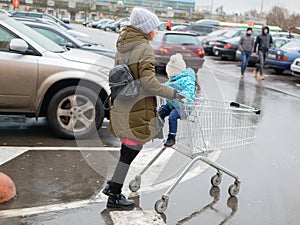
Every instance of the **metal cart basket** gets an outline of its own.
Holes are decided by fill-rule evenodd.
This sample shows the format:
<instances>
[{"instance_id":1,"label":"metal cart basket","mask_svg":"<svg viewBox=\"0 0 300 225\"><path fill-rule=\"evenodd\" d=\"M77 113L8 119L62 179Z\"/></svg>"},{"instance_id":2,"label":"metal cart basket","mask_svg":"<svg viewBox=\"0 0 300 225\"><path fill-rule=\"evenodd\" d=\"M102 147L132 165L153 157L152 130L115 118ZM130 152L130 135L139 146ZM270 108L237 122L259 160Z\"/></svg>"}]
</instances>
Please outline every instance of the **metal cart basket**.
<instances>
[{"instance_id":1,"label":"metal cart basket","mask_svg":"<svg viewBox=\"0 0 300 225\"><path fill-rule=\"evenodd\" d=\"M255 132L258 122L260 110L252 107L234 102L201 98L197 98L193 104L182 103L182 107L180 107L180 115L181 119L178 124L178 132L176 138L176 143L172 148L192 159L190 162L160 200L155 203L155 210L159 213L163 213L166 209L168 204L169 196L176 186L196 162L199 160L209 165L218 171L211 179L211 185L218 186L221 182L223 172L236 180L228 189L230 196L236 196L239 191L241 181L237 175L217 163L212 161L207 158L208 154L214 151L218 151L227 149L231 149L238 146L244 146L253 143L255 138ZM140 187L141 181L141 177L162 153L165 149L164 146L160 151L138 175L129 184L130 191L136 192Z\"/></svg>"}]
</instances>

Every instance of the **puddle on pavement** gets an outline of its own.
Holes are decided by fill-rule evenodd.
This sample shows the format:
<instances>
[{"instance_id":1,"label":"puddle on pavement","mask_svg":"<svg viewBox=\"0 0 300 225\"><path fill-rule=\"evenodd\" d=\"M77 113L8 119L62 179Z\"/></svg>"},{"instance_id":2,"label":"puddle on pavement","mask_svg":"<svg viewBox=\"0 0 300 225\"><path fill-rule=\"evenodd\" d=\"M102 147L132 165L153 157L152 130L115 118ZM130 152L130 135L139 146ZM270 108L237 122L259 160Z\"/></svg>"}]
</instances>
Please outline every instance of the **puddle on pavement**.
<instances>
[{"instance_id":1,"label":"puddle on pavement","mask_svg":"<svg viewBox=\"0 0 300 225\"><path fill-rule=\"evenodd\" d=\"M7 203L0 205L0 210L7 209L12 209L39 206L70 202L89 199L99 193L103 187L107 177L110 177L115 165L115 160L118 156L118 151L86 151L82 152L78 151L29 151L16 158L0 166L0 171L6 173L14 182L17 188L17 198Z\"/></svg>"}]
</instances>

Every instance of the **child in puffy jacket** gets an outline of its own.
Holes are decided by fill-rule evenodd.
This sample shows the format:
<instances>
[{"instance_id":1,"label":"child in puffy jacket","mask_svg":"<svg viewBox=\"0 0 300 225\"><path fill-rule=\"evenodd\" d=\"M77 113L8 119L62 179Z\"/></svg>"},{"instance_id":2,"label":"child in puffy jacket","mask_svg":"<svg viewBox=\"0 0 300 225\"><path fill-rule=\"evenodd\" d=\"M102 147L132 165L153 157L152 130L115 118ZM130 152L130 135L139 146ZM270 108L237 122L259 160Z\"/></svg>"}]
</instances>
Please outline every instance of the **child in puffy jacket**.
<instances>
[{"instance_id":1,"label":"child in puffy jacket","mask_svg":"<svg viewBox=\"0 0 300 225\"><path fill-rule=\"evenodd\" d=\"M169 78L169 81L164 84L173 88L182 96L186 99L188 104L193 104L193 100L195 99L196 79L196 75L193 69L189 68L186 68L186 64L181 54L177 53L176 55L172 55L166 67L166 71ZM171 100L167 100L167 102L164 106L163 104L158 111L160 118L164 121L165 117L169 116L169 132L168 137L164 145L164 146L169 147L173 146L175 143L175 139L177 131L178 121L182 115L184 117L184 111L180 109L183 107L182 103L175 99Z\"/></svg>"}]
</instances>

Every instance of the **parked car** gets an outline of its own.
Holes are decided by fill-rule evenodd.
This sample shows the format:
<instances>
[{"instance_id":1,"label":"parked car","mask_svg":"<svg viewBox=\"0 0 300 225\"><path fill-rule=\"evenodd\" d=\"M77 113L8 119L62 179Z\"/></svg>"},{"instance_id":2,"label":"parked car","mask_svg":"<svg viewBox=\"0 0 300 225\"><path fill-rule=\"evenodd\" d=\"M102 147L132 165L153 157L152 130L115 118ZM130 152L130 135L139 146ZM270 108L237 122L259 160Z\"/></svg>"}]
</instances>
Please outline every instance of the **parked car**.
<instances>
[{"instance_id":1,"label":"parked car","mask_svg":"<svg viewBox=\"0 0 300 225\"><path fill-rule=\"evenodd\" d=\"M52 26L58 29L62 30L75 37L79 39L84 39L89 37L88 35L81 32L77 31L73 29L69 30L57 23L51 20L41 18L27 17L13 17L13 19L20 21L30 21L38 23L47 24Z\"/></svg>"},{"instance_id":2,"label":"parked car","mask_svg":"<svg viewBox=\"0 0 300 225\"><path fill-rule=\"evenodd\" d=\"M69 30L73 29L69 26L69 25L63 22L57 18L49 14L42 13L38 12L20 11L16 11L12 13L11 12L11 17L26 17L41 18L49 20L51 20Z\"/></svg>"},{"instance_id":3,"label":"parked car","mask_svg":"<svg viewBox=\"0 0 300 225\"><path fill-rule=\"evenodd\" d=\"M92 22L97 21L99 21L99 19L95 18L96 19L87 20L83 22L82 21L82 25L86 26L87 27L91 27Z\"/></svg>"},{"instance_id":4,"label":"parked car","mask_svg":"<svg viewBox=\"0 0 300 225\"><path fill-rule=\"evenodd\" d=\"M218 27L220 26L220 22L218 20L208 19L203 19L196 21L196 23L201 24L210 25Z\"/></svg>"},{"instance_id":5,"label":"parked car","mask_svg":"<svg viewBox=\"0 0 300 225\"><path fill-rule=\"evenodd\" d=\"M46 24L42 24L37 22L18 20L21 22L26 25L30 27L39 33L48 38L57 44L63 47L71 48L75 48L92 52L112 58L114 58L116 53L111 50L107 49L102 46L101 45L88 42L83 42L79 40L65 32L61 30Z\"/></svg>"},{"instance_id":6,"label":"parked car","mask_svg":"<svg viewBox=\"0 0 300 225\"><path fill-rule=\"evenodd\" d=\"M217 37L223 36L228 30L229 29L218 29L220 30L216 30L204 36L199 36L198 39L203 45L207 39Z\"/></svg>"},{"instance_id":7,"label":"parked car","mask_svg":"<svg viewBox=\"0 0 300 225\"><path fill-rule=\"evenodd\" d=\"M286 38L287 37L289 33L287 32L275 32L277 33L272 33L272 37L279 37ZM300 35L298 34L293 33L294 38L300 40Z\"/></svg>"},{"instance_id":8,"label":"parked car","mask_svg":"<svg viewBox=\"0 0 300 225\"><path fill-rule=\"evenodd\" d=\"M76 49L68 50L58 45L29 27L4 15L0 15L0 75L1 79L0 86L0 114L4 115L13 114L24 115L28 117L47 117L49 124L56 136L63 138L80 138L89 137L92 133L96 132L101 125L104 117L107 116L103 108L103 103L109 93L108 76L109 69L113 66L114 62L111 58Z\"/></svg>"},{"instance_id":9,"label":"parked car","mask_svg":"<svg viewBox=\"0 0 300 225\"><path fill-rule=\"evenodd\" d=\"M236 54L237 49L238 51L238 44L241 37L242 36L235 36L235 37L227 39L219 40L216 41L213 48L213 55L222 57L220 58L222 59L228 59L235 60ZM255 37L261 33L261 31L257 30L253 30L253 36ZM242 31L241 33L237 33L237 34L246 33L246 31Z\"/></svg>"},{"instance_id":10,"label":"parked car","mask_svg":"<svg viewBox=\"0 0 300 225\"><path fill-rule=\"evenodd\" d=\"M217 41L214 46L213 49L213 55L222 57L220 58L222 59L228 59L235 60L235 58L236 52L238 48L238 44L240 39L240 37L234 37L232 38L226 39L222 41Z\"/></svg>"},{"instance_id":11,"label":"parked car","mask_svg":"<svg viewBox=\"0 0 300 225\"><path fill-rule=\"evenodd\" d=\"M111 30L115 32L119 32L121 28L121 23L129 21L129 19L127 18L123 18L115 22L108 25L104 30Z\"/></svg>"},{"instance_id":12,"label":"parked car","mask_svg":"<svg viewBox=\"0 0 300 225\"><path fill-rule=\"evenodd\" d=\"M97 25L98 30L99 29L103 29L107 24L115 22L116 21L111 19L107 19L105 20L101 23Z\"/></svg>"},{"instance_id":13,"label":"parked car","mask_svg":"<svg viewBox=\"0 0 300 225\"><path fill-rule=\"evenodd\" d=\"M130 21L123 21L125 22L121 22L120 25L120 31L118 32L121 32L126 26L130 25Z\"/></svg>"},{"instance_id":14,"label":"parked car","mask_svg":"<svg viewBox=\"0 0 300 225\"><path fill-rule=\"evenodd\" d=\"M10 15L11 14L7 11L3 9L0 9L0 14Z\"/></svg>"},{"instance_id":15,"label":"parked car","mask_svg":"<svg viewBox=\"0 0 300 225\"><path fill-rule=\"evenodd\" d=\"M181 31L186 32L187 31L187 27L190 25L186 24L182 24L184 25L180 25L174 26L172 27L172 31Z\"/></svg>"},{"instance_id":16,"label":"parked car","mask_svg":"<svg viewBox=\"0 0 300 225\"><path fill-rule=\"evenodd\" d=\"M167 22L161 22L158 26L158 31L165 31L166 29ZM178 26L187 25L186 23L178 22L176 22L172 21L172 27Z\"/></svg>"},{"instance_id":17,"label":"parked car","mask_svg":"<svg viewBox=\"0 0 300 225\"><path fill-rule=\"evenodd\" d=\"M95 20L91 22L91 27L94 28L100 28L98 27L105 23L112 20L108 19L102 19L100 20Z\"/></svg>"},{"instance_id":18,"label":"parked car","mask_svg":"<svg viewBox=\"0 0 300 225\"><path fill-rule=\"evenodd\" d=\"M207 55L208 54L213 55L213 48L216 44L218 41L222 41L228 39L236 37L241 37L241 36L246 34L246 29L228 29L223 35L209 38L202 42L204 49ZM261 33L261 30L253 30L253 34L256 36Z\"/></svg>"},{"instance_id":19,"label":"parked car","mask_svg":"<svg viewBox=\"0 0 300 225\"><path fill-rule=\"evenodd\" d=\"M67 23L65 24L70 24L70 18L66 17L64 17L63 19L62 17L62 22Z\"/></svg>"},{"instance_id":20,"label":"parked car","mask_svg":"<svg viewBox=\"0 0 300 225\"><path fill-rule=\"evenodd\" d=\"M108 22L104 23L99 27L97 28L102 29L105 31L106 31L109 25L114 23L117 21L113 20L109 20L111 21L106 21Z\"/></svg>"},{"instance_id":21,"label":"parked car","mask_svg":"<svg viewBox=\"0 0 300 225\"><path fill-rule=\"evenodd\" d=\"M192 67L196 72L200 68L202 68L205 53L202 46L198 40L196 35L191 33L171 31L164 31L166 32L160 31L156 36L154 40L151 44L154 50L156 62L156 68L159 69L163 68L164 69L170 58L174 54L179 53L183 55L183 57L187 64L187 67Z\"/></svg>"},{"instance_id":22,"label":"parked car","mask_svg":"<svg viewBox=\"0 0 300 225\"><path fill-rule=\"evenodd\" d=\"M186 26L184 30L181 31L187 31L195 34L201 36L206 35L216 30L221 29L218 27L213 25L209 25L198 23L192 23L187 26Z\"/></svg>"},{"instance_id":23,"label":"parked car","mask_svg":"<svg viewBox=\"0 0 300 225\"><path fill-rule=\"evenodd\" d=\"M269 67L274 69L277 74L281 74L286 70L290 70L291 65L295 59L300 57L300 40L292 39L291 41L279 48L270 48L267 55L266 61L266 65L270 66Z\"/></svg>"},{"instance_id":24,"label":"parked car","mask_svg":"<svg viewBox=\"0 0 300 225\"><path fill-rule=\"evenodd\" d=\"M300 58L296 58L293 63L292 63L290 68L292 72L292 75L299 77L300 77Z\"/></svg>"},{"instance_id":25,"label":"parked car","mask_svg":"<svg viewBox=\"0 0 300 225\"><path fill-rule=\"evenodd\" d=\"M277 37L273 38L273 42L272 46L274 46L274 48L279 48L281 47L290 41L291 41L291 39L283 38L275 38ZM255 54L254 54L250 56L248 63L250 66L254 66L258 61L258 56ZM238 49L236 52L236 60L241 61L241 53Z\"/></svg>"}]
</instances>

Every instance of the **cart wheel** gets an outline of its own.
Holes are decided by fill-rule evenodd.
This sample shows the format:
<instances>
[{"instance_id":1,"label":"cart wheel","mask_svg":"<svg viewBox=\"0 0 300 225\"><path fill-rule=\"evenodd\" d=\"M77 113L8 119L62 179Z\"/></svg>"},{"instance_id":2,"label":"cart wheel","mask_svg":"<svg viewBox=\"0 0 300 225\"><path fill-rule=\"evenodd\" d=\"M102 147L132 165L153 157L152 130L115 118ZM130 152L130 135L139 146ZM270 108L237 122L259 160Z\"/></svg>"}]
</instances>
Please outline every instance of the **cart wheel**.
<instances>
[{"instance_id":1,"label":"cart wheel","mask_svg":"<svg viewBox=\"0 0 300 225\"><path fill-rule=\"evenodd\" d=\"M218 175L218 174L214 174L216 175L212 176L211 180L211 184L216 187L220 185L222 179L221 176Z\"/></svg>"},{"instance_id":2,"label":"cart wheel","mask_svg":"<svg viewBox=\"0 0 300 225\"><path fill-rule=\"evenodd\" d=\"M229 188L228 191L229 195L233 197L237 195L239 192L239 188L236 184L232 184Z\"/></svg>"},{"instance_id":3,"label":"cart wheel","mask_svg":"<svg viewBox=\"0 0 300 225\"><path fill-rule=\"evenodd\" d=\"M161 199L157 201L156 202L154 208L155 206L155 210L156 212L161 214L162 213L167 209L167 202L165 200Z\"/></svg>"},{"instance_id":4,"label":"cart wheel","mask_svg":"<svg viewBox=\"0 0 300 225\"><path fill-rule=\"evenodd\" d=\"M130 181L129 185L129 189L133 192L135 192L139 190L140 188L140 182L136 179L134 179Z\"/></svg>"}]
</instances>

